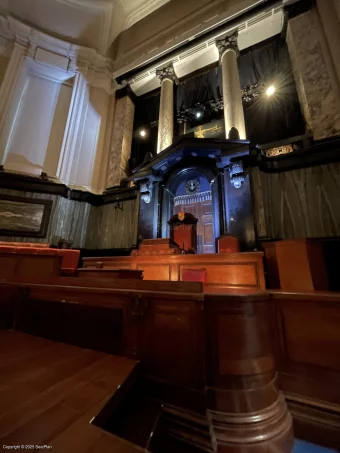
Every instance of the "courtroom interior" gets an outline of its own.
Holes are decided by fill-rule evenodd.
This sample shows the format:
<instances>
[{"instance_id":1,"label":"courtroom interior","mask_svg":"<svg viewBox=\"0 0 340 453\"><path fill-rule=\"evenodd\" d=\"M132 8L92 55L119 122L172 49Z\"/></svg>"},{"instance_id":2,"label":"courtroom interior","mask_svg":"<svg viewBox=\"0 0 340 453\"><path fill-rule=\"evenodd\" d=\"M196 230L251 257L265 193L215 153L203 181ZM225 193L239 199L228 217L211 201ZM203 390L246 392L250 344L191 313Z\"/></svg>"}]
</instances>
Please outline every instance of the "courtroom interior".
<instances>
[{"instance_id":1,"label":"courtroom interior","mask_svg":"<svg viewBox=\"0 0 340 453\"><path fill-rule=\"evenodd\" d=\"M4 450L50 450L56 453L329 453L340 451L340 0L0 0L0 444Z\"/></svg>"}]
</instances>

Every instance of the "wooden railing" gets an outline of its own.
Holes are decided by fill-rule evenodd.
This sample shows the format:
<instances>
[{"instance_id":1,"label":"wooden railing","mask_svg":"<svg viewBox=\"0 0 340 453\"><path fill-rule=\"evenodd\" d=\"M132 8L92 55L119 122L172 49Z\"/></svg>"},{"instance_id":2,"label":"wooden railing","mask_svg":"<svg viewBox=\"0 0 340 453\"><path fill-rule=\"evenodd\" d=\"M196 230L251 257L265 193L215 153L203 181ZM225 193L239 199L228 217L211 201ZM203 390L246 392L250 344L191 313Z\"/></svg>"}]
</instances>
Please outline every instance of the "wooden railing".
<instances>
[{"instance_id":1,"label":"wooden railing","mask_svg":"<svg viewBox=\"0 0 340 453\"><path fill-rule=\"evenodd\" d=\"M13 285L1 293L0 300L7 313L9 303L13 306L13 321L15 328L33 334L102 351L121 354L140 360L142 373L160 382L166 382L183 394L189 389L190 398L201 398L204 402L208 415L208 421L214 440L222 451L226 446L240 452L245 444L256 445L261 453L270 448L283 452L290 452L293 444L292 422L283 397L276 384L275 362L271 328L274 315L271 296L266 293L248 296L206 295L201 293L165 292L119 289L89 288L48 285Z\"/></svg>"}]
</instances>

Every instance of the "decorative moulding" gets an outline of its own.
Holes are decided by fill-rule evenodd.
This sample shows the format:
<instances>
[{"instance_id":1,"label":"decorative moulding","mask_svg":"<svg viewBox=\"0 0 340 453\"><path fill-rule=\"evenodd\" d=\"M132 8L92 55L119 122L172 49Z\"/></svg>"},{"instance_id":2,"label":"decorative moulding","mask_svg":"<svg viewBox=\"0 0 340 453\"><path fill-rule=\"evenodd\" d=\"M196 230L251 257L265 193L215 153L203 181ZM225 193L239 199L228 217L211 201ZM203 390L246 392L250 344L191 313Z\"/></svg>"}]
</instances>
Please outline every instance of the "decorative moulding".
<instances>
[{"instance_id":1,"label":"decorative moulding","mask_svg":"<svg viewBox=\"0 0 340 453\"><path fill-rule=\"evenodd\" d=\"M128 15L126 23L125 29L127 29L139 21L161 7L170 1L171 0L147 0L135 11L129 14Z\"/></svg>"},{"instance_id":2,"label":"decorative moulding","mask_svg":"<svg viewBox=\"0 0 340 453\"><path fill-rule=\"evenodd\" d=\"M1 55L5 57L10 58L13 48L13 42L5 38L0 36L0 55Z\"/></svg>"},{"instance_id":3,"label":"decorative moulding","mask_svg":"<svg viewBox=\"0 0 340 453\"><path fill-rule=\"evenodd\" d=\"M66 70L71 73L70 78L76 72L81 72L85 67L89 72L90 76L88 82L90 86L92 86L105 89L111 95L115 90L111 75L112 61L108 58L104 57L95 49L72 44L68 42L51 36L21 22L13 17L0 15L0 38L18 43L27 49L27 53L30 57L34 58L37 54L41 56L45 51L43 63L65 70L65 58L68 62L68 66ZM48 58L46 52L50 53Z\"/></svg>"},{"instance_id":4,"label":"decorative moulding","mask_svg":"<svg viewBox=\"0 0 340 453\"><path fill-rule=\"evenodd\" d=\"M56 0L57 2L83 10L96 13L100 15L100 23L98 27L99 33L97 45L100 53L105 54L108 48L111 43L109 42L110 36L114 4L113 0L98 0L94 1L74 0Z\"/></svg>"}]
</instances>

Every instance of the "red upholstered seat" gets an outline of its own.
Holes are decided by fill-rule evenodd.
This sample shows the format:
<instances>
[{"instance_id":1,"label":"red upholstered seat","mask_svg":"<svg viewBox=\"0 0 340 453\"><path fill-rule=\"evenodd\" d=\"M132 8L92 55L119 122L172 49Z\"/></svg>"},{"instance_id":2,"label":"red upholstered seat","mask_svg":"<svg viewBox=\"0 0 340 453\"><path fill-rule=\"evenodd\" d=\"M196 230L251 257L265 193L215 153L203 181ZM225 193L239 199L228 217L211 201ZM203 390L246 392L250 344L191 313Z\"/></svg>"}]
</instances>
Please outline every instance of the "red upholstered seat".
<instances>
[{"instance_id":1,"label":"red upholstered seat","mask_svg":"<svg viewBox=\"0 0 340 453\"><path fill-rule=\"evenodd\" d=\"M17 247L9 246L4 246L0 245L0 253L15 253Z\"/></svg>"},{"instance_id":2,"label":"red upholstered seat","mask_svg":"<svg viewBox=\"0 0 340 453\"><path fill-rule=\"evenodd\" d=\"M29 247L17 247L15 253L20 254L20 253L25 254L37 254L38 250L37 248Z\"/></svg>"},{"instance_id":3,"label":"red upholstered seat","mask_svg":"<svg viewBox=\"0 0 340 453\"><path fill-rule=\"evenodd\" d=\"M202 268L204 269L184 269L182 273L182 281L188 281L203 282L204 284L206 277L206 269Z\"/></svg>"},{"instance_id":4,"label":"red upholstered seat","mask_svg":"<svg viewBox=\"0 0 340 453\"><path fill-rule=\"evenodd\" d=\"M76 273L78 266L80 254L80 250L59 249L58 250L58 254L63 257L62 262L62 268L63 272L70 274L72 274Z\"/></svg>"}]
</instances>

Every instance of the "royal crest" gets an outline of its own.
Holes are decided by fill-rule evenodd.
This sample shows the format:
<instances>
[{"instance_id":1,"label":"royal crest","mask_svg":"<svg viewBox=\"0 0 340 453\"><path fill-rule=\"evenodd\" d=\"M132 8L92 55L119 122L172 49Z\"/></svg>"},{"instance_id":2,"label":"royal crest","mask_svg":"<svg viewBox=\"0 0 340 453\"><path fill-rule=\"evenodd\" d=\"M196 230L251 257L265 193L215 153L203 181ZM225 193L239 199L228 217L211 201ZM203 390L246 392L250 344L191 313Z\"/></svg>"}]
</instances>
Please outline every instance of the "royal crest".
<instances>
[{"instance_id":1,"label":"royal crest","mask_svg":"<svg viewBox=\"0 0 340 453\"><path fill-rule=\"evenodd\" d=\"M179 212L178 215L178 219L182 222L185 218L185 213L183 212Z\"/></svg>"}]
</instances>

